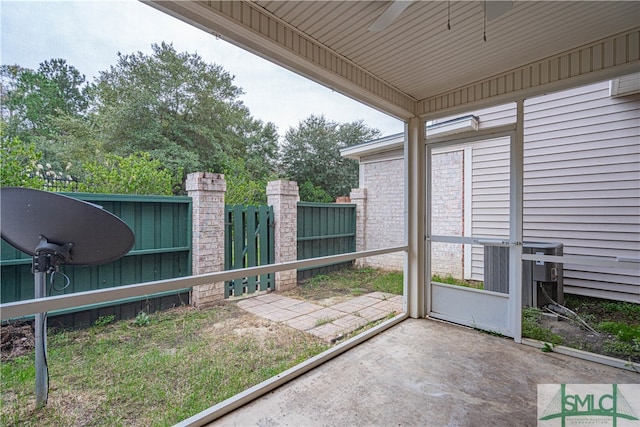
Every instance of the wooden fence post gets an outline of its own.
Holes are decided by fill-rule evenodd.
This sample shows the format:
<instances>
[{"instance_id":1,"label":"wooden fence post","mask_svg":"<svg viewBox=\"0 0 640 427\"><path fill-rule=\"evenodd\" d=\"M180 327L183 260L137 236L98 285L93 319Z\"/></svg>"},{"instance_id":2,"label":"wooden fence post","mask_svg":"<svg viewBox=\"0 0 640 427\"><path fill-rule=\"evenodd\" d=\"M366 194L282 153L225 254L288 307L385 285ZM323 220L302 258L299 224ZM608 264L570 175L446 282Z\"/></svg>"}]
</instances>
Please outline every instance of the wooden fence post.
<instances>
[{"instance_id":1,"label":"wooden fence post","mask_svg":"<svg viewBox=\"0 0 640 427\"><path fill-rule=\"evenodd\" d=\"M196 275L224 270L225 236L225 206L224 197L227 186L223 174L197 172L189 174L186 180L186 189L192 200L193 219L192 242L192 274ZM191 294L191 304L198 308L203 308L211 306L224 299L224 282L193 287Z\"/></svg>"},{"instance_id":2,"label":"wooden fence post","mask_svg":"<svg viewBox=\"0 0 640 427\"><path fill-rule=\"evenodd\" d=\"M295 181L278 180L268 182L266 191L269 205L273 206L274 217L275 263L297 260L297 204L299 200L298 184ZM275 281L275 289L279 291L291 289L297 286L297 270L286 270L288 271L276 272Z\"/></svg>"}]
</instances>

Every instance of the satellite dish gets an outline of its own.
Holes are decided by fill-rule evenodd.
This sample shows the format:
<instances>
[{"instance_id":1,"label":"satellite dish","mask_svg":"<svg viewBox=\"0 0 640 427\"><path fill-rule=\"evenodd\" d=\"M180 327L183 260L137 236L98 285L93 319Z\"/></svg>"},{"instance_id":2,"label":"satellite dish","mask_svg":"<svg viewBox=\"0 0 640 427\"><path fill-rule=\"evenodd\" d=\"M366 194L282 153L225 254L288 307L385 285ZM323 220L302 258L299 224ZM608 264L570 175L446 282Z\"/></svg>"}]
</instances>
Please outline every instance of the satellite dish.
<instances>
[{"instance_id":1,"label":"satellite dish","mask_svg":"<svg viewBox=\"0 0 640 427\"><path fill-rule=\"evenodd\" d=\"M96 205L59 194L27 188L5 187L0 190L0 233L3 239L16 248L34 257L40 251L57 252L62 264L87 266L101 264L117 260L130 251L134 244L134 234L126 224L116 216Z\"/></svg>"},{"instance_id":2,"label":"satellite dish","mask_svg":"<svg viewBox=\"0 0 640 427\"><path fill-rule=\"evenodd\" d=\"M33 257L32 271L34 275L34 298L46 298L46 274L57 272L59 265L94 265L106 263L121 258L134 246L134 234L124 222L109 212L96 205L59 194L26 188L6 187L0 189L0 236L10 244ZM46 352L46 313L36 313L34 325L35 332L36 408L46 405L48 394L48 383L49 379Z\"/></svg>"}]
</instances>

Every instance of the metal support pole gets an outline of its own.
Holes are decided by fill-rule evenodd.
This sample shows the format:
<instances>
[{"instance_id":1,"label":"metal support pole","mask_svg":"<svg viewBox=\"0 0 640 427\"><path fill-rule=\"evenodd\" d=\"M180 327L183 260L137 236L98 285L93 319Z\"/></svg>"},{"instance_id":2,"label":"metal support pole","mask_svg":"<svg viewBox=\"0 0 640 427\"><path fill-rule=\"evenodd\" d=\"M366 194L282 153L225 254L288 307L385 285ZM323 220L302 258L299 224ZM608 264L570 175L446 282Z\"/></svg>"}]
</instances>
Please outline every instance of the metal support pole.
<instances>
[{"instance_id":1,"label":"metal support pole","mask_svg":"<svg viewBox=\"0 0 640 427\"><path fill-rule=\"evenodd\" d=\"M38 408L46 406L48 397L48 370L46 352L47 329L46 324L46 313L37 313L35 316L35 344L36 348L35 357L35 366L36 376L35 380L36 394L36 408ZM34 259L34 272L35 298L44 298L46 294L46 267L42 265L36 265L37 255ZM45 268L43 272L40 268Z\"/></svg>"}]
</instances>

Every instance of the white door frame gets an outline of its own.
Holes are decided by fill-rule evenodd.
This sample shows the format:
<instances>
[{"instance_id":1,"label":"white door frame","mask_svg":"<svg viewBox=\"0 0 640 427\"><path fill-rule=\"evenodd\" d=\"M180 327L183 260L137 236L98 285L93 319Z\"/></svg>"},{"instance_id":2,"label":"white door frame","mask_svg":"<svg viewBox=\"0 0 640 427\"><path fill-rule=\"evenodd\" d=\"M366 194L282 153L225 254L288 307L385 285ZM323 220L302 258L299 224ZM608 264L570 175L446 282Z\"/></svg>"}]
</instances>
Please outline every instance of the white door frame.
<instances>
[{"instance_id":1,"label":"white door frame","mask_svg":"<svg viewBox=\"0 0 640 427\"><path fill-rule=\"evenodd\" d=\"M425 140L426 151L426 223L425 256L426 260L425 277L427 301L427 314L443 319L465 324L482 329L492 330L513 337L516 342L521 342L522 276L522 248L523 218L522 214L523 192L523 101L517 101L516 123L509 125L462 134L454 138L448 137ZM433 147L441 147L472 143L481 140L508 136L510 140L510 224L508 240L486 239L475 239L470 236L459 237L433 236L431 226L431 167L431 156ZM480 291L447 285L431 283L431 247L433 241L470 244L489 244L509 247L509 295L486 291ZM475 307L479 318L470 320L456 316L455 307L467 305ZM442 310L445 306L452 309L448 314Z\"/></svg>"}]
</instances>

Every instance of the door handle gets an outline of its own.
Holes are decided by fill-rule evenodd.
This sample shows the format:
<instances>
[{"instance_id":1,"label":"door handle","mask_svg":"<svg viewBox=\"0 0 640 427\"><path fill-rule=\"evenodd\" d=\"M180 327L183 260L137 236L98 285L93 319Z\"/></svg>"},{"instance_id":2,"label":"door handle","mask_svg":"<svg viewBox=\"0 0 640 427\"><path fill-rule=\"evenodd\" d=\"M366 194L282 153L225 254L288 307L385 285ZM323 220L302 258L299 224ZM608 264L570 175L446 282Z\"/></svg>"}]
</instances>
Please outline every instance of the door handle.
<instances>
[{"instance_id":1,"label":"door handle","mask_svg":"<svg viewBox=\"0 0 640 427\"><path fill-rule=\"evenodd\" d=\"M473 243L488 246L515 246L523 244L520 242L514 242L506 240L494 240L476 239Z\"/></svg>"}]
</instances>

